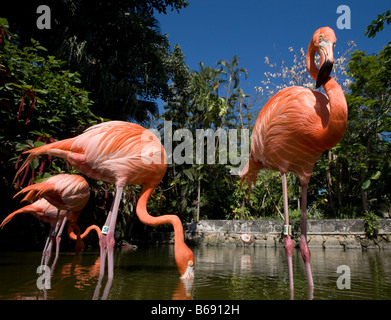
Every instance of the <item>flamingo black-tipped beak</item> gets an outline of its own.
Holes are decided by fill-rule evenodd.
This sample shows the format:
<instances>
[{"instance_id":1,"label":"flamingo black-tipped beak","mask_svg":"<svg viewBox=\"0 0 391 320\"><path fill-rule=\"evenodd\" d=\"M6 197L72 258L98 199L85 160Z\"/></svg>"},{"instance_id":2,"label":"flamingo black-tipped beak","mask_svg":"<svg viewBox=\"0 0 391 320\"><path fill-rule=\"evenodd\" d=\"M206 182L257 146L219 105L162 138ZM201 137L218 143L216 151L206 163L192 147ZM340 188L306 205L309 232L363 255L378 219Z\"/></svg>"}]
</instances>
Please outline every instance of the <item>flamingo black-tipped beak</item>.
<instances>
[{"instance_id":1,"label":"flamingo black-tipped beak","mask_svg":"<svg viewBox=\"0 0 391 320\"><path fill-rule=\"evenodd\" d=\"M332 70L333 64L334 63L329 60L326 60L321 67L319 71L316 83L316 87L317 89L327 81Z\"/></svg>"},{"instance_id":2,"label":"flamingo black-tipped beak","mask_svg":"<svg viewBox=\"0 0 391 320\"><path fill-rule=\"evenodd\" d=\"M317 79L316 84L316 88L318 88L324 84L329 78L329 76L332 70L334 60L333 53L334 45L335 44L330 41L325 40L320 43L319 56L320 54L320 68Z\"/></svg>"}]
</instances>

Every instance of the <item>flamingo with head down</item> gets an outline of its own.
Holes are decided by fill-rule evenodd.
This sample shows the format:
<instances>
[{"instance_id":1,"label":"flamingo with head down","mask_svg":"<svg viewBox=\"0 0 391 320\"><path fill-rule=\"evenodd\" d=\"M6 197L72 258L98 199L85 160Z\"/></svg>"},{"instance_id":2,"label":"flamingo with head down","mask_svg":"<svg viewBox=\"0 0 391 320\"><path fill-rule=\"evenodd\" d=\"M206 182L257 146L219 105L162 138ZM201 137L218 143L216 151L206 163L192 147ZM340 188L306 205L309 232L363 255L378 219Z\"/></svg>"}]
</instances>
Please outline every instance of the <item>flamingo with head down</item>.
<instances>
[{"instance_id":1,"label":"flamingo with head down","mask_svg":"<svg viewBox=\"0 0 391 320\"><path fill-rule=\"evenodd\" d=\"M142 223L153 226L164 224L172 224L175 232L175 260L182 278L193 278L194 260L193 253L184 242L183 226L178 216L174 215L164 215L157 217L150 216L147 211L147 202L153 191L164 177L166 170L166 152L157 137L148 130L136 124L119 121L111 121L92 126L78 136L49 144L27 151L28 157L17 173L16 177L35 157L46 154L63 158L79 171L94 179L114 183L116 187L115 198L108 215L100 237L101 255L100 281L104 274L106 255L108 263L108 281L105 288L110 288L113 277L113 255L115 242L114 233L121 196L125 186L129 184L138 184L143 186L136 208L136 213Z\"/></svg>"},{"instance_id":2,"label":"flamingo with head down","mask_svg":"<svg viewBox=\"0 0 391 320\"><path fill-rule=\"evenodd\" d=\"M306 219L307 205L307 189L315 163L323 152L335 146L341 139L346 131L348 110L346 101L343 91L336 81L329 76L333 65L333 51L336 41L335 31L328 27L324 27L315 31L309 44L306 57L307 70L316 82L316 89L323 85L326 95L318 91L298 86L285 88L272 97L262 109L259 114L252 134L251 149L249 160L241 173L241 179L247 181L251 190L251 184L257 179L257 172L261 169L281 171L284 205L285 227L285 247L288 259L289 281L289 287L293 293L293 278L292 255L294 246L290 234L286 172L294 172L300 180L302 193L301 208L301 236L300 247L305 266L309 288L313 288L313 281L310 263L310 254L307 243L307 223ZM315 63L315 53L320 55L320 70Z\"/></svg>"},{"instance_id":3,"label":"flamingo with head down","mask_svg":"<svg viewBox=\"0 0 391 320\"><path fill-rule=\"evenodd\" d=\"M66 214L66 210L61 210L58 213L58 209L52 205L46 200L43 198L38 200L33 203L21 208L6 216L0 225L0 228L2 228L13 219L18 215L23 214L31 214L36 218L46 223L49 223L51 227L50 230L49 236L61 225ZM80 253L84 248L84 244L82 240L94 229L97 233L99 238L100 233L100 229L97 225L92 225L87 228L83 234L80 234L80 228L76 224L79 214L72 212L70 212L68 216L68 226L67 231L68 235L72 240L76 241L75 250L76 254Z\"/></svg>"},{"instance_id":4,"label":"flamingo with head down","mask_svg":"<svg viewBox=\"0 0 391 320\"><path fill-rule=\"evenodd\" d=\"M69 214L73 216L72 220L76 221L78 216L87 203L90 195L89 185L83 177L76 175L62 174L53 176L42 182L25 187L14 196L24 193L28 193L21 201L31 201L42 198L57 209L51 208L48 204L42 201L38 203L42 208L38 207L35 202L28 210L38 210L39 213L43 209L45 214L37 214L38 217L46 219L54 228L49 235L44 250L41 264L47 264L51 255L51 250L53 243L53 238L56 238L56 259L57 261L62 232ZM57 214L53 213L57 210Z\"/></svg>"},{"instance_id":5,"label":"flamingo with head down","mask_svg":"<svg viewBox=\"0 0 391 320\"><path fill-rule=\"evenodd\" d=\"M71 213L68 218L68 223L67 232L70 239L76 241L75 249L75 253L77 254L82 252L85 248L84 242L82 240L88 236L88 235L91 231L95 231L99 239L101 233L101 229L96 225L91 225L85 229L85 230L81 235L81 231L80 228L76 223L76 222L77 221L73 222L72 221Z\"/></svg>"}]
</instances>

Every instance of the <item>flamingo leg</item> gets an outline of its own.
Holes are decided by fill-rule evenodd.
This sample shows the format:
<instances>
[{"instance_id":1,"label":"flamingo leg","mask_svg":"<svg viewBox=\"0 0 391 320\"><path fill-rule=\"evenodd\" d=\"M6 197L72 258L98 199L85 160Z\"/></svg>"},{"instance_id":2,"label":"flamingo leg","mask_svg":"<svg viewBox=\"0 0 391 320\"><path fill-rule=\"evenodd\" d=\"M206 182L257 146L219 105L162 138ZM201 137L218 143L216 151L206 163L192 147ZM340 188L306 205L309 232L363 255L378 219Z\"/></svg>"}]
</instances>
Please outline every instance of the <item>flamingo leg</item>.
<instances>
[{"instance_id":1,"label":"flamingo leg","mask_svg":"<svg viewBox=\"0 0 391 320\"><path fill-rule=\"evenodd\" d=\"M114 199L109 212L107 216L106 221L102 229L99 240L100 252L100 265L99 276L102 278L105 272L106 254L109 255L109 242L111 242L112 248L114 248L115 242L114 236L115 224L117 220L117 217L119 205L121 199L122 193L123 188L117 188ZM107 259L109 264L110 257L108 257ZM109 271L111 266L108 266Z\"/></svg>"},{"instance_id":2,"label":"flamingo leg","mask_svg":"<svg viewBox=\"0 0 391 320\"><path fill-rule=\"evenodd\" d=\"M293 280L293 267L292 258L294 245L291 239L290 233L289 230L289 218L288 199L287 184L287 180L286 173L281 172L282 178L283 199L284 205L284 214L285 228L287 232L284 232L285 238L285 247L287 258L288 263L289 283L290 293L290 297L293 298L294 283Z\"/></svg>"},{"instance_id":3,"label":"flamingo leg","mask_svg":"<svg viewBox=\"0 0 391 320\"><path fill-rule=\"evenodd\" d=\"M53 273L55 265L57 261L59 253L59 249L61 240L61 236L69 214L69 210L68 210L61 224L61 226L57 233L56 238L56 253L55 258L52 265L51 270Z\"/></svg>"},{"instance_id":4,"label":"flamingo leg","mask_svg":"<svg viewBox=\"0 0 391 320\"><path fill-rule=\"evenodd\" d=\"M302 188L301 213L301 233L300 248L302 257L305 264L305 268L307 276L308 282L309 287L310 289L314 287L311 268L310 263L310 252L307 243L307 217L306 219L307 211L307 189L308 185L303 183Z\"/></svg>"},{"instance_id":5,"label":"flamingo leg","mask_svg":"<svg viewBox=\"0 0 391 320\"><path fill-rule=\"evenodd\" d=\"M43 255L41 261L41 265L46 264L44 265L48 265L48 261L50 260L53 242L58 229L58 220L60 211L58 208L57 214L56 221L54 225L55 227L52 226L44 248Z\"/></svg>"},{"instance_id":6,"label":"flamingo leg","mask_svg":"<svg viewBox=\"0 0 391 320\"><path fill-rule=\"evenodd\" d=\"M113 255L115 243L114 233L118 212L120 202L123 190L123 187L117 187L113 208L112 214L110 218L109 226L109 230L107 236L107 249L108 271L108 279L111 280L113 279Z\"/></svg>"},{"instance_id":7,"label":"flamingo leg","mask_svg":"<svg viewBox=\"0 0 391 320\"><path fill-rule=\"evenodd\" d=\"M107 254L108 273L108 281L106 284L102 298L102 299L106 299L108 295L113 280L114 258L113 260L115 241L114 234L115 228L118 212L120 202L123 190L123 187L117 187L115 197L110 211L107 218L104 226L101 233L100 240L100 255L101 253L100 262L100 273L97 286L95 290L93 299L97 299L99 292L102 280L104 273L106 254Z\"/></svg>"},{"instance_id":8,"label":"flamingo leg","mask_svg":"<svg viewBox=\"0 0 391 320\"><path fill-rule=\"evenodd\" d=\"M51 257L51 254L54 241L55 238L59 228L59 222L57 222L55 227L53 231L51 232L50 236L50 240L46 251L45 260L45 265L48 265L48 263Z\"/></svg>"},{"instance_id":9,"label":"flamingo leg","mask_svg":"<svg viewBox=\"0 0 391 320\"><path fill-rule=\"evenodd\" d=\"M49 253L48 250L49 244L51 240L52 235L55 227L51 226L48 237L47 238L42 254L41 263L42 266L44 264L45 258L48 254Z\"/></svg>"},{"instance_id":10,"label":"flamingo leg","mask_svg":"<svg viewBox=\"0 0 391 320\"><path fill-rule=\"evenodd\" d=\"M100 271L99 275L100 279L103 278L105 269L106 256L107 252L107 236L110 223L114 206L115 200L112 203L108 214L99 239L100 251Z\"/></svg>"},{"instance_id":11,"label":"flamingo leg","mask_svg":"<svg viewBox=\"0 0 391 320\"><path fill-rule=\"evenodd\" d=\"M101 234L99 238L100 254L100 268L98 281L94 291L93 300L97 300L99 296L101 285L105 270L105 265L107 249L107 235L104 233L106 232L105 228L109 223L110 222L113 209L115 200L112 203L108 214L103 228Z\"/></svg>"}]
</instances>

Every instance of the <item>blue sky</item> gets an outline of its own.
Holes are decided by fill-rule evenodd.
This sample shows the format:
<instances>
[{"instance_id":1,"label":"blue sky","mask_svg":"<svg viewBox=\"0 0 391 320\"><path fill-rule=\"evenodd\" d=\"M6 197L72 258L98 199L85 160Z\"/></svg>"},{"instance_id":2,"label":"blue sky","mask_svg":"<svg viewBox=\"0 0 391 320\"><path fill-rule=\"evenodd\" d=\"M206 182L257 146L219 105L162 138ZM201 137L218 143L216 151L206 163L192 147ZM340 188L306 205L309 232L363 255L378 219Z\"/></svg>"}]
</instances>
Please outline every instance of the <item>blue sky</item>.
<instances>
[{"instance_id":1,"label":"blue sky","mask_svg":"<svg viewBox=\"0 0 391 320\"><path fill-rule=\"evenodd\" d=\"M335 51L342 50L347 47L347 42L352 40L357 44L357 49L372 53L376 53L391 40L391 25L386 25L383 30L373 39L368 39L364 34L366 28L377 16L391 8L390 0L336 0L323 1L309 0L286 1L240 0L188 0L189 6L177 12L155 15L160 24L161 32L168 35L171 45L179 44L186 58L186 62L191 70L198 70L198 64L201 60L206 65L214 66L221 59L230 60L234 54L240 57L240 66L248 69L248 79L241 78L241 86L247 94L253 94L255 86L260 85L264 72L269 70L263 57L267 56L273 61L277 61L277 54L283 59L290 57L288 49L291 45L297 52L302 47L306 50L313 32L320 27L328 26L334 29L337 37L337 46ZM337 19L342 15L337 13L337 8L341 5L349 6L351 13L351 29L337 29Z\"/></svg>"}]
</instances>

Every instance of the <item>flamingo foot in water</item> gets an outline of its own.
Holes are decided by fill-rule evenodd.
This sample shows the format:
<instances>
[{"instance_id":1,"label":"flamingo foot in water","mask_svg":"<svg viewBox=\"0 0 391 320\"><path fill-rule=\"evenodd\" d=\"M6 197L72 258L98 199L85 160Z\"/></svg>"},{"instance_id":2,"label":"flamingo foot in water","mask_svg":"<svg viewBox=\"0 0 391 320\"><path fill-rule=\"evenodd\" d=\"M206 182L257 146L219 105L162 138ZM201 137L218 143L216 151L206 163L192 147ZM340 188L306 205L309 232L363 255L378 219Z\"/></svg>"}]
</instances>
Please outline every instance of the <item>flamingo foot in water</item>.
<instances>
[{"instance_id":1,"label":"flamingo foot in water","mask_svg":"<svg viewBox=\"0 0 391 320\"><path fill-rule=\"evenodd\" d=\"M310 253L305 236L302 235L301 238L300 247L301 253L305 266L306 273L308 282L308 295L309 299L313 300L313 294L314 286L311 268L310 261Z\"/></svg>"},{"instance_id":2,"label":"flamingo foot in water","mask_svg":"<svg viewBox=\"0 0 391 320\"><path fill-rule=\"evenodd\" d=\"M98 299L99 294L102 280L104 275L105 269L105 264L106 256L107 254L108 276L108 280L103 294L102 299L107 299L111 286L113 278L114 261L113 261L115 241L114 234L120 200L122 195L123 187L117 187L115 198L113 202L112 207L109 213L102 231L100 238L100 273L97 285L94 294L93 298L94 300Z\"/></svg>"},{"instance_id":3,"label":"flamingo foot in water","mask_svg":"<svg viewBox=\"0 0 391 320\"><path fill-rule=\"evenodd\" d=\"M293 299L294 288L293 273L293 265L292 258L294 245L291 239L290 235L286 235L285 240L285 248L287 256L288 266L289 280L290 298Z\"/></svg>"},{"instance_id":4,"label":"flamingo foot in water","mask_svg":"<svg viewBox=\"0 0 391 320\"><path fill-rule=\"evenodd\" d=\"M98 300L100 292L103 278L105 273L105 267L106 257L107 255L108 267L108 279L102 296L102 300L106 300L108 297L112 283L113 277L113 258L115 241L113 232L109 232L108 234L101 234L99 243L100 245L100 270L98 282L95 289L94 293L93 300Z\"/></svg>"}]
</instances>

